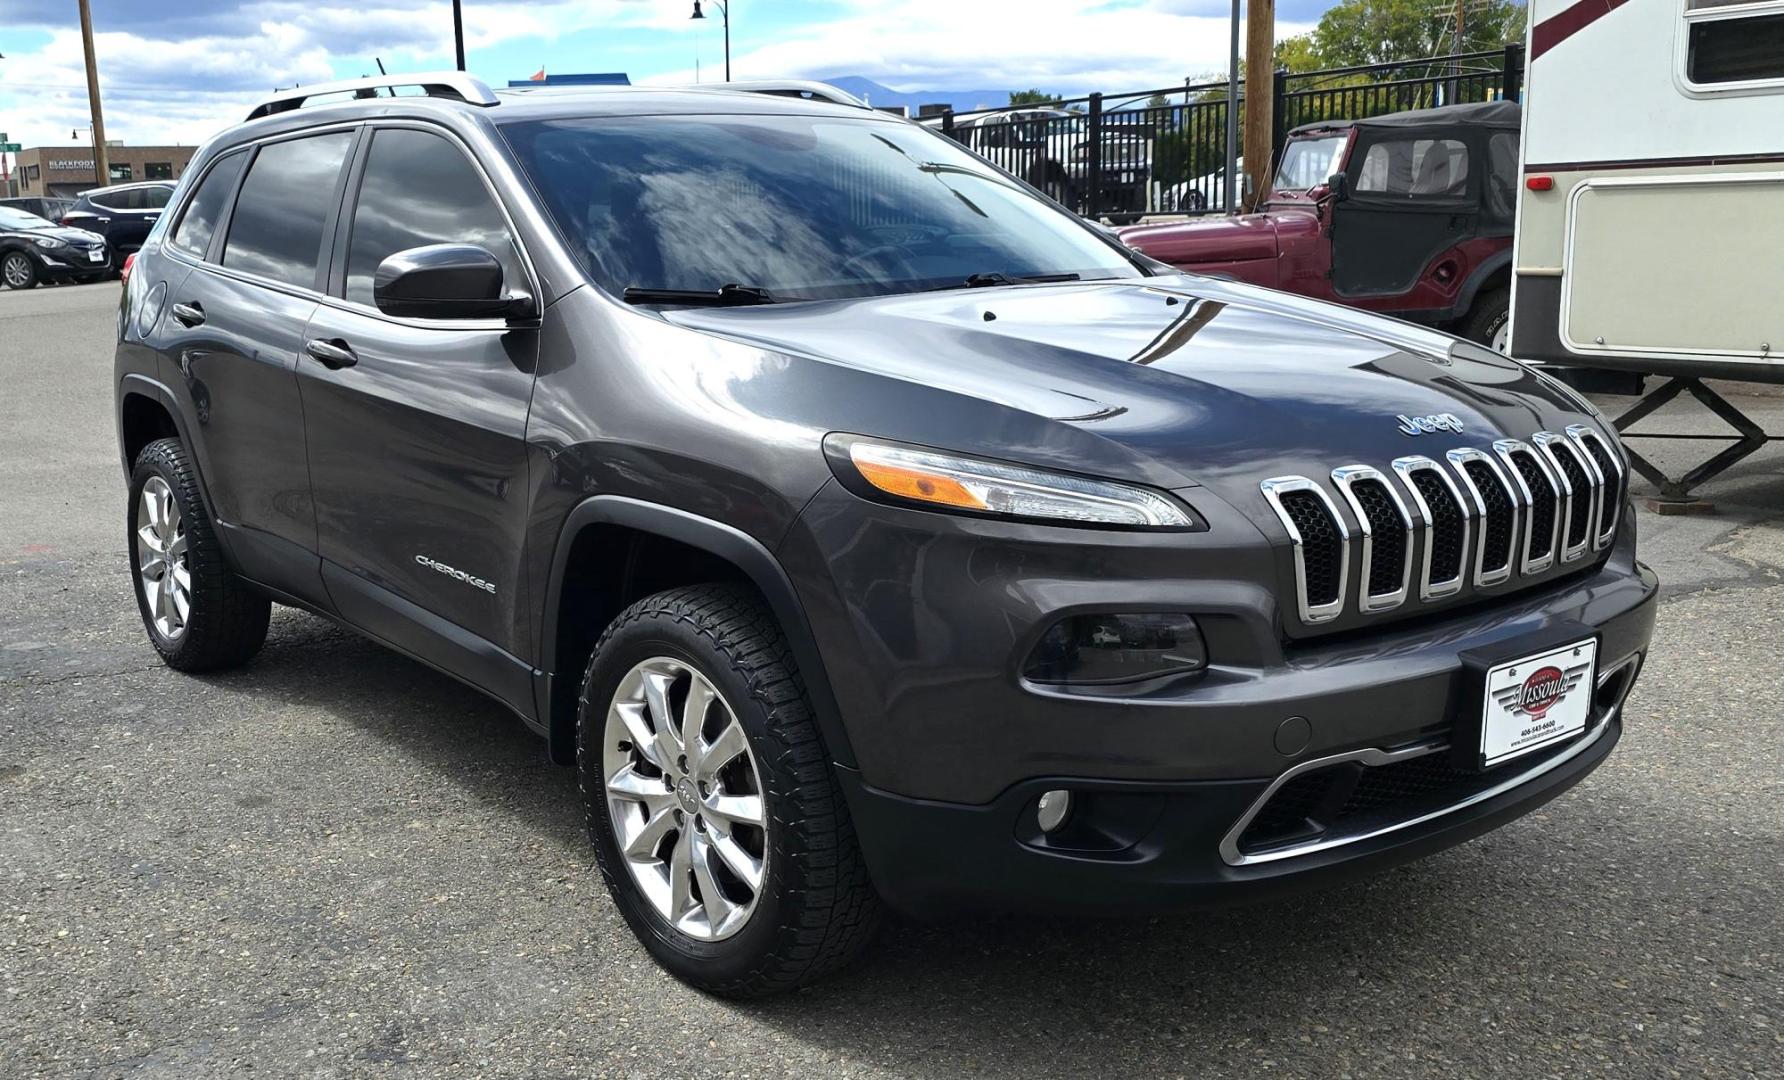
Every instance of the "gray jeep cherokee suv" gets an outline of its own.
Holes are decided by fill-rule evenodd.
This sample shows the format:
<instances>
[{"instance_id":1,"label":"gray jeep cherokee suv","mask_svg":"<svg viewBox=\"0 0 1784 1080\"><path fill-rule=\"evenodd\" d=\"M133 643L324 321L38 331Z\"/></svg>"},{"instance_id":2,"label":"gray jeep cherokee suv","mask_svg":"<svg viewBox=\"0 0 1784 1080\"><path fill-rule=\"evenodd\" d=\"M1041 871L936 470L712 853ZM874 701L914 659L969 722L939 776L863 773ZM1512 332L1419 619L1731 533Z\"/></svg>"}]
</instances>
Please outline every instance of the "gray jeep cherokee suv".
<instances>
[{"instance_id":1,"label":"gray jeep cherokee suv","mask_svg":"<svg viewBox=\"0 0 1784 1080\"><path fill-rule=\"evenodd\" d=\"M615 903L653 956L690 984L737 996L790 988L843 964L867 941L882 903L919 912L990 906L1103 911L1215 902L1376 868L1466 840L1554 798L1606 758L1652 631L1656 580L1637 559L1619 443L1589 405L1544 375L1441 333L1230 282L1183 275L1127 250L937 133L825 96L655 89L497 94L458 74L308 88L276 98L203 148L134 264L118 321L116 392L132 566L150 643L181 671L242 664L262 645L272 601L334 618L501 701L579 772L592 844Z\"/></svg>"}]
</instances>

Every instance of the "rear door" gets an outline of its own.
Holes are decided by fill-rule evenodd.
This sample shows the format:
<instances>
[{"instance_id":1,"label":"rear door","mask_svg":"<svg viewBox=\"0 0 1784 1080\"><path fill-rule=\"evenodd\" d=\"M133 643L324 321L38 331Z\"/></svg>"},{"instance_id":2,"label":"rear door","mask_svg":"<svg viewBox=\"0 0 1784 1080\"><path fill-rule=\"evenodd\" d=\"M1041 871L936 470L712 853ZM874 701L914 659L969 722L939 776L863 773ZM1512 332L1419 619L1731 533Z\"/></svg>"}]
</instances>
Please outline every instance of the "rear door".
<instances>
[{"instance_id":1,"label":"rear door","mask_svg":"<svg viewBox=\"0 0 1784 1080\"><path fill-rule=\"evenodd\" d=\"M325 273L320 262L338 210L345 165L356 137L351 129L278 140L222 158L207 173L171 233L166 250L192 267L182 280L172 282L158 342L185 417L217 520L243 574L312 601L322 597L315 553L316 533L296 368L305 326L316 307Z\"/></svg>"},{"instance_id":2,"label":"rear door","mask_svg":"<svg viewBox=\"0 0 1784 1080\"><path fill-rule=\"evenodd\" d=\"M1361 127L1347 169L1349 194L1334 207L1332 230L1332 280L1335 293L1344 298L1389 298L1410 292L1436 257L1476 233L1479 214L1478 178L1470 136L1458 132Z\"/></svg>"},{"instance_id":3,"label":"rear door","mask_svg":"<svg viewBox=\"0 0 1784 1080\"><path fill-rule=\"evenodd\" d=\"M121 253L128 253L139 249L168 202L169 189L156 186L101 191L91 196L89 201L104 224L101 230L107 237L113 249Z\"/></svg>"},{"instance_id":4,"label":"rear door","mask_svg":"<svg viewBox=\"0 0 1784 1080\"><path fill-rule=\"evenodd\" d=\"M524 695L530 638L522 559L528 501L525 432L540 334L498 319L426 320L385 316L373 303L372 283L380 262L399 251L435 243L476 244L499 257L507 289L537 293L505 212L467 147L443 130L421 124L393 124L372 129L357 162L336 244L330 301L314 312L304 336L314 351L298 363L324 575L335 605L349 620L504 697Z\"/></svg>"}]
</instances>

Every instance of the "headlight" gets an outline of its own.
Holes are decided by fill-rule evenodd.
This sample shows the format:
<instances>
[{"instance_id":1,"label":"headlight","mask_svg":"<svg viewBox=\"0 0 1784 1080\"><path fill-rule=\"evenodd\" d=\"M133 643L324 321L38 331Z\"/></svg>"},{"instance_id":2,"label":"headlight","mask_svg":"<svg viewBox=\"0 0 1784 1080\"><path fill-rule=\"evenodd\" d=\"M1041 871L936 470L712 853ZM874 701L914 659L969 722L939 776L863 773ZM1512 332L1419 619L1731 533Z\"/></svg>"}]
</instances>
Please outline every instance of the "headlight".
<instances>
[{"instance_id":1,"label":"headlight","mask_svg":"<svg viewBox=\"0 0 1784 1080\"><path fill-rule=\"evenodd\" d=\"M58 239L46 237L33 238L36 246L46 249L52 249L63 246L63 242Z\"/></svg>"},{"instance_id":2,"label":"headlight","mask_svg":"<svg viewBox=\"0 0 1784 1080\"><path fill-rule=\"evenodd\" d=\"M1190 530L1201 526L1189 511L1165 495L1139 487L861 439L832 435L825 442L838 473L852 466L851 488L864 484L877 493L901 501L940 509L1078 524Z\"/></svg>"}]
</instances>

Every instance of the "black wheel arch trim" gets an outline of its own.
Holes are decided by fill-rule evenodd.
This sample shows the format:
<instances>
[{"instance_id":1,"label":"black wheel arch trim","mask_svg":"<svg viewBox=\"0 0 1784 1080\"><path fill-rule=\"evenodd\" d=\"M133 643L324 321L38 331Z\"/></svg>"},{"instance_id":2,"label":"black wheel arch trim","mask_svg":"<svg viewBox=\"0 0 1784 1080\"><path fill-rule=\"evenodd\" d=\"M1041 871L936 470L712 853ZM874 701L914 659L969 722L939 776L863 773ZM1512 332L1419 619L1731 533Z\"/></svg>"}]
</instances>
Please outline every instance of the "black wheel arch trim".
<instances>
[{"instance_id":1,"label":"black wheel arch trim","mask_svg":"<svg viewBox=\"0 0 1784 1080\"><path fill-rule=\"evenodd\" d=\"M580 680L581 672L555 672L558 627L562 589L575 536L584 528L596 525L616 525L660 536L703 550L738 567L764 597L788 640L833 763L853 767L854 758L833 692L802 603L780 562L763 543L733 526L669 506L619 495L594 495L577 504L564 519L556 543L542 612L540 666L534 681L537 713L549 726L550 756L558 764L574 764L574 711L553 707L562 692L557 686L560 677Z\"/></svg>"},{"instance_id":2,"label":"black wheel arch trim","mask_svg":"<svg viewBox=\"0 0 1784 1080\"><path fill-rule=\"evenodd\" d=\"M136 463L128 458L124 421L125 404L131 396L145 397L160 405L170 418L181 441L188 448L199 495L212 522L219 522L196 452L196 446L188 431L185 419L171 390L158 380L139 372L128 372L121 376L116 396L114 423L122 467L127 483ZM228 551L228 542L224 539L223 546Z\"/></svg>"},{"instance_id":3,"label":"black wheel arch trim","mask_svg":"<svg viewBox=\"0 0 1784 1080\"><path fill-rule=\"evenodd\" d=\"M1510 284L1510 269L1514 253L1512 247L1508 247L1481 262L1466 281L1459 295L1454 313L1454 318L1465 318L1472 313L1477 296L1487 283L1501 272L1505 272L1507 288Z\"/></svg>"}]
</instances>

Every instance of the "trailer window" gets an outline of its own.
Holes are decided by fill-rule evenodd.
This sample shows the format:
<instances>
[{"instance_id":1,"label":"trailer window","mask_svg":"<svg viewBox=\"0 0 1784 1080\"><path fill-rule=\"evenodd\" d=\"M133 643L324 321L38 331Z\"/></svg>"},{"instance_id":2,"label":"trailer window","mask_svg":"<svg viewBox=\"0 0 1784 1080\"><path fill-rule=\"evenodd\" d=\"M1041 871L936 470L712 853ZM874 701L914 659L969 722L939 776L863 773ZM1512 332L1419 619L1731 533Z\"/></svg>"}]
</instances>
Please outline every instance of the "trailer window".
<instances>
[{"instance_id":1,"label":"trailer window","mask_svg":"<svg viewBox=\"0 0 1784 1080\"><path fill-rule=\"evenodd\" d=\"M1784 89L1784 13L1776 2L1755 3L1736 0L1687 0L1684 69L1686 82L1697 87L1726 88L1734 85L1775 84Z\"/></svg>"}]
</instances>

